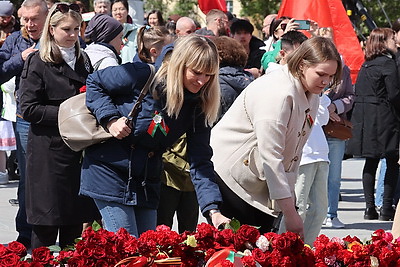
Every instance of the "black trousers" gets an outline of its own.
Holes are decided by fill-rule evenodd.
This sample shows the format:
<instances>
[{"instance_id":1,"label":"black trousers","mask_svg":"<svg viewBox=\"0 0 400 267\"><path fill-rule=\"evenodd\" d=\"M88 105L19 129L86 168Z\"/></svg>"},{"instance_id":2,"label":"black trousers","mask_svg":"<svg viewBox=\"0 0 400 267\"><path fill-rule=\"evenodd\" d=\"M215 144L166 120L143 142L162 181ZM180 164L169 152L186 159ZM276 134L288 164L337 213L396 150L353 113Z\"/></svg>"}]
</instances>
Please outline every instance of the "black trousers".
<instances>
[{"instance_id":1,"label":"black trousers","mask_svg":"<svg viewBox=\"0 0 400 267\"><path fill-rule=\"evenodd\" d=\"M221 204L220 209L223 215L229 218L234 218L238 220L241 225L246 224L248 225L260 227L259 230L261 234L268 232L271 232L275 218L275 217L269 215L250 205L238 196L224 183L220 177L216 174L217 177L216 180L219 186L222 195L223 201L222 206Z\"/></svg>"},{"instance_id":2,"label":"black trousers","mask_svg":"<svg viewBox=\"0 0 400 267\"><path fill-rule=\"evenodd\" d=\"M174 214L176 211L177 216L179 234L185 231L195 231L197 226L199 213L199 206L197 201L197 197L195 191L191 192L184 192L168 186L161 182L160 203L157 212L157 225L163 224L168 226L172 228Z\"/></svg>"},{"instance_id":3,"label":"black trousers","mask_svg":"<svg viewBox=\"0 0 400 267\"><path fill-rule=\"evenodd\" d=\"M57 236L59 233L59 245L62 249L69 245L74 245L74 240L82 235L83 224L78 225L71 225L53 226L37 225L33 225L32 234L31 244L33 249L43 246L50 246L56 244Z\"/></svg>"},{"instance_id":4,"label":"black trousers","mask_svg":"<svg viewBox=\"0 0 400 267\"><path fill-rule=\"evenodd\" d=\"M385 210L390 210L392 209L394 193L396 188L399 172L398 157L387 157L386 160L387 167L384 180L384 187L383 204L382 208ZM375 200L374 196L375 188L375 177L378 166L380 159L378 158L366 158L365 163L363 170L363 174L362 178L363 184L364 194L367 208L375 207Z\"/></svg>"}]
</instances>

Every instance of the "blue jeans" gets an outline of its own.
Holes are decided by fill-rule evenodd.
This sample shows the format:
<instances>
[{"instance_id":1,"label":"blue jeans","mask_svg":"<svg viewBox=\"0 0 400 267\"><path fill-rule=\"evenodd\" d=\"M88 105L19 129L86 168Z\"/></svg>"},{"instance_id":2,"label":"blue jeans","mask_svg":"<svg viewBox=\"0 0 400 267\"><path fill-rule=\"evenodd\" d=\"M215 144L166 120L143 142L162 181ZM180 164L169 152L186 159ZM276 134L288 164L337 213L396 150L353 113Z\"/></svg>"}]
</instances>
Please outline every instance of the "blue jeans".
<instances>
[{"instance_id":1,"label":"blue jeans","mask_svg":"<svg viewBox=\"0 0 400 267\"><path fill-rule=\"evenodd\" d=\"M117 232L121 228L125 228L132 236L138 237L144 232L148 230L155 230L156 224L157 211L154 209L143 208L135 206L130 206L119 203L100 200L98 199L94 199L95 203L100 211L105 229L112 232Z\"/></svg>"},{"instance_id":2,"label":"blue jeans","mask_svg":"<svg viewBox=\"0 0 400 267\"><path fill-rule=\"evenodd\" d=\"M332 218L337 217L337 214L339 198L341 178L342 166L342 162L345 150L345 141L335 138L329 138L328 136L327 140L329 148L329 152L328 157L330 161L328 179L328 208L327 217Z\"/></svg>"},{"instance_id":3,"label":"blue jeans","mask_svg":"<svg viewBox=\"0 0 400 267\"><path fill-rule=\"evenodd\" d=\"M27 145L28 139L28 135L30 123L26 121L19 117L17 117L15 131L17 147L16 157L17 157L19 172L20 176L17 194L19 204L19 208L15 219L16 223L16 229L19 234L19 238L31 239L32 227L31 225L27 223L27 219L25 201L25 192L26 154Z\"/></svg>"},{"instance_id":4,"label":"blue jeans","mask_svg":"<svg viewBox=\"0 0 400 267\"><path fill-rule=\"evenodd\" d=\"M383 197L384 185L384 181L386 170L386 159L384 158L380 160L381 164L380 169L378 180L376 190L375 205L379 207L382 207L383 203Z\"/></svg>"}]
</instances>

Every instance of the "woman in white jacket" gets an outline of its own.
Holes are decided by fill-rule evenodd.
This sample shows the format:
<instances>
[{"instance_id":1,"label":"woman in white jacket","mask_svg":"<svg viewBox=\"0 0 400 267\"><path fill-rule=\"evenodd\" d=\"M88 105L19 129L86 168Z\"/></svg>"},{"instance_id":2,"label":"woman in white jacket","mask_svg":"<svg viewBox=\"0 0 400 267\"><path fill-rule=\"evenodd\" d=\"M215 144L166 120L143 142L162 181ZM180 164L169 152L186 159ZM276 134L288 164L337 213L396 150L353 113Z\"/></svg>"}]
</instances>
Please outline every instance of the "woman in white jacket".
<instances>
[{"instance_id":1,"label":"woman in white jacket","mask_svg":"<svg viewBox=\"0 0 400 267\"><path fill-rule=\"evenodd\" d=\"M242 223L261 227L260 232L270 232L276 215L273 210L281 210L284 216L284 222L287 230L297 233L303 238L303 223L295 208L294 186L297 178L302 149L309 135L318 109L319 95L330 82L336 82L340 80L341 68L341 59L334 45L330 40L318 36L304 42L298 49L288 56L287 65L280 70L275 71L256 80L247 87L236 100L218 124L212 129L211 142L214 152L213 160L218 177L217 178L223 198L221 212L227 216L236 218ZM271 200L275 200L278 206L273 206Z\"/></svg>"}]
</instances>

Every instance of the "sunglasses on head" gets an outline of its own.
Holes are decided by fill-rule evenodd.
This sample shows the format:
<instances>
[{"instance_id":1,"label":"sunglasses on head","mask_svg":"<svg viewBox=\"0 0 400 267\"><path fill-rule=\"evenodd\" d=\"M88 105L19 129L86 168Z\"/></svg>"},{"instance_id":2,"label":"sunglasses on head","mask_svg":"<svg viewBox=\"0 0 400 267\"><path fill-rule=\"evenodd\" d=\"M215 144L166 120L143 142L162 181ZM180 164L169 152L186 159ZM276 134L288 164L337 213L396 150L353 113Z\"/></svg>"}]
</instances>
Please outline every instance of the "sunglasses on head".
<instances>
[{"instance_id":1,"label":"sunglasses on head","mask_svg":"<svg viewBox=\"0 0 400 267\"><path fill-rule=\"evenodd\" d=\"M53 15L58 11L62 13L66 13L70 10L80 13L80 8L78 4L66 4L60 3L62 4L57 4L57 5L52 15Z\"/></svg>"}]
</instances>

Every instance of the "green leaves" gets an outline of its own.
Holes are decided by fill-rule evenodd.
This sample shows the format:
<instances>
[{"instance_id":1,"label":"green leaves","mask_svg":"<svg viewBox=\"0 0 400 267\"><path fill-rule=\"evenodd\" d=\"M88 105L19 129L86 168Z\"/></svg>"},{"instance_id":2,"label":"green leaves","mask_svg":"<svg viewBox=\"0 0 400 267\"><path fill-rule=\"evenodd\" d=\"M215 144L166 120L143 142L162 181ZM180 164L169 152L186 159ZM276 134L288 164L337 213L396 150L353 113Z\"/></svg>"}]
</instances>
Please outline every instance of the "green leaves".
<instances>
[{"instance_id":1,"label":"green leaves","mask_svg":"<svg viewBox=\"0 0 400 267\"><path fill-rule=\"evenodd\" d=\"M241 224L240 223L237 219L233 218L232 219L229 224L225 224L225 229L230 229L234 232L238 232L237 231L240 227Z\"/></svg>"},{"instance_id":2,"label":"green leaves","mask_svg":"<svg viewBox=\"0 0 400 267\"><path fill-rule=\"evenodd\" d=\"M96 221L95 220L92 224L92 229L95 231L97 231L103 227Z\"/></svg>"}]
</instances>

